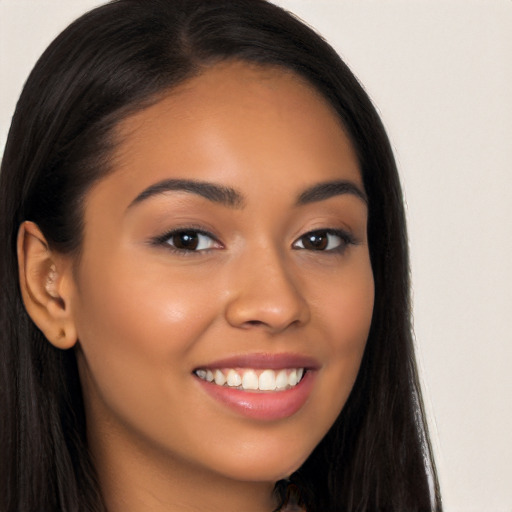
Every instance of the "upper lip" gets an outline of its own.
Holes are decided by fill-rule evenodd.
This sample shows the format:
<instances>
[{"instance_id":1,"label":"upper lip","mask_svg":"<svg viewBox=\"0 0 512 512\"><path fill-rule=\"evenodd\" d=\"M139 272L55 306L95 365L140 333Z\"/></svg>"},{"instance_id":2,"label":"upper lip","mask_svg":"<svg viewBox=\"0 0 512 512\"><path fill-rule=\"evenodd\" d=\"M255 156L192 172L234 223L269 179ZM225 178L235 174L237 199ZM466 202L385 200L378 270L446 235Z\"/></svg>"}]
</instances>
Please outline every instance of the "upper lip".
<instances>
[{"instance_id":1,"label":"upper lip","mask_svg":"<svg viewBox=\"0 0 512 512\"><path fill-rule=\"evenodd\" d=\"M253 354L242 354L231 356L208 363L197 367L196 369L203 368L207 369L238 368L271 369L275 370L289 368L303 368L313 370L320 368L319 362L312 357L300 354L286 353L255 353Z\"/></svg>"}]
</instances>

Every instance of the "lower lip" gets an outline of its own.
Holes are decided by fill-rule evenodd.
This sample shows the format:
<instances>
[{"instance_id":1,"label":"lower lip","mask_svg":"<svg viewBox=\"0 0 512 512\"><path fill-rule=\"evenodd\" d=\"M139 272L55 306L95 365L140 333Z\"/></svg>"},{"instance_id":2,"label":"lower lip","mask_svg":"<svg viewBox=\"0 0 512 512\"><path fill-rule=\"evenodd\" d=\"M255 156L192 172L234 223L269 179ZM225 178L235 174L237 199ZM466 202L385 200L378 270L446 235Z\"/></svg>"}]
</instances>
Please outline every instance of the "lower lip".
<instances>
[{"instance_id":1,"label":"lower lip","mask_svg":"<svg viewBox=\"0 0 512 512\"><path fill-rule=\"evenodd\" d=\"M199 379L198 381L202 387L211 397L227 406L232 410L239 414L256 420L273 421L287 418L298 412L305 404L311 392L314 382L315 372L311 371L307 371L299 383L294 387L288 390L269 392L254 392L241 390L218 385Z\"/></svg>"}]
</instances>

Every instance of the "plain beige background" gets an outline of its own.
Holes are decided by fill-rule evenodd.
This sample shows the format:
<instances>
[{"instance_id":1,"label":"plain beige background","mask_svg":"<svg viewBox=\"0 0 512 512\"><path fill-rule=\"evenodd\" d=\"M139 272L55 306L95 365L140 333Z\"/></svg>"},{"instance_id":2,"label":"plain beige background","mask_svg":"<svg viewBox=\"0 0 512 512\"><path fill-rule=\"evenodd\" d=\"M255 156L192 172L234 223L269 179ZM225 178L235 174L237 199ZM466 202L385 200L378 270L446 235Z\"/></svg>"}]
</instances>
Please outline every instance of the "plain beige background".
<instances>
[{"instance_id":1,"label":"plain beige background","mask_svg":"<svg viewBox=\"0 0 512 512\"><path fill-rule=\"evenodd\" d=\"M402 177L408 210L413 279L415 328L421 369L446 512L512 512L512 76L512 0L277 0L321 32L335 46L360 79L379 108L393 144ZM15 102L29 70L51 39L80 13L102 2L95 0L0 0L0 147L3 148Z\"/></svg>"}]
</instances>

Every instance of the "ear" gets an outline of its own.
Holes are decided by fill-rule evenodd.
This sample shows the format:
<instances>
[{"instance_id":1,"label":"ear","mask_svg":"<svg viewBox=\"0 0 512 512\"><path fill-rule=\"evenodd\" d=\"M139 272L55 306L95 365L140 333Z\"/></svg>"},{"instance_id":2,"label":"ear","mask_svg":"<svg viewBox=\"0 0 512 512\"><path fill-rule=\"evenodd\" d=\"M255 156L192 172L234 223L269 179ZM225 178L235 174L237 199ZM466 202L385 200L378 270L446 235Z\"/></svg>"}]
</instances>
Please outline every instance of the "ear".
<instances>
[{"instance_id":1,"label":"ear","mask_svg":"<svg viewBox=\"0 0 512 512\"><path fill-rule=\"evenodd\" d=\"M17 244L19 279L22 298L28 314L50 342L57 348L66 349L73 347L77 340L76 329L71 309L71 293L73 281L72 267L70 259L52 252L44 236L36 224L29 221L24 221L19 228Z\"/></svg>"}]
</instances>

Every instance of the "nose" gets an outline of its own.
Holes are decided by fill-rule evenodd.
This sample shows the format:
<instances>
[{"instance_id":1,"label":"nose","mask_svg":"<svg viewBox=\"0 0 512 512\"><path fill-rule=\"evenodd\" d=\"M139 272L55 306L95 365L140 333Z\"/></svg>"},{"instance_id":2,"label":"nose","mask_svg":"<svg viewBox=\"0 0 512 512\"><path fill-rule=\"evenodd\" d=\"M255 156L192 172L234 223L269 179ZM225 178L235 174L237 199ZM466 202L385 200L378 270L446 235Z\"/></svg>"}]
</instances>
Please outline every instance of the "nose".
<instances>
[{"instance_id":1,"label":"nose","mask_svg":"<svg viewBox=\"0 0 512 512\"><path fill-rule=\"evenodd\" d=\"M300 289L300 284L286 264L286 261L275 252L264 250L256 253L254 257L248 258L238 264L237 269L231 275L231 283L229 297L225 312L227 322L234 327L247 329L252 328L258 328L263 329L273 334L281 332L293 325L301 325L307 323L310 317L310 312L308 304Z\"/></svg>"}]
</instances>

